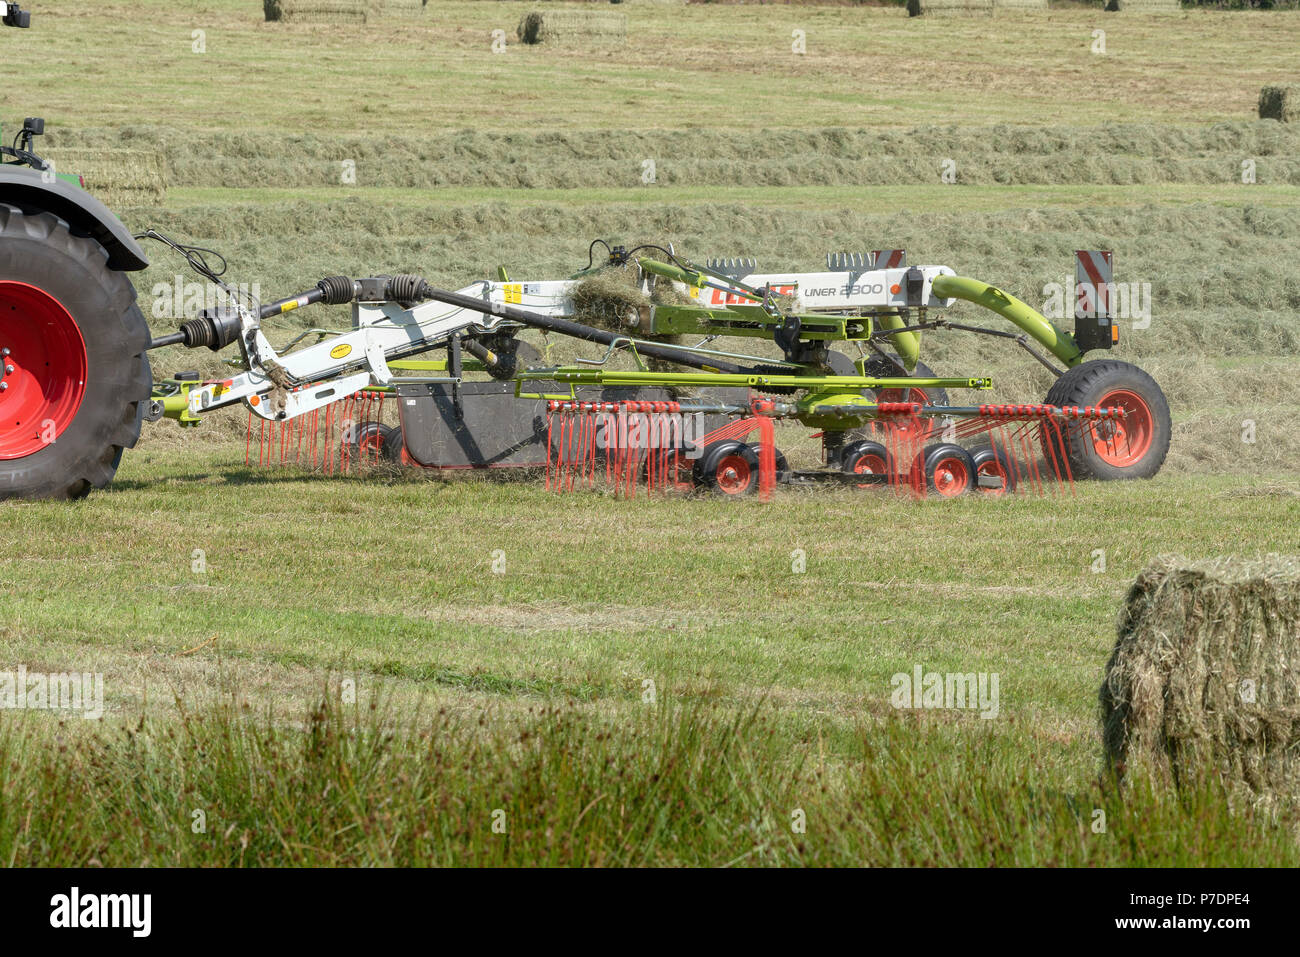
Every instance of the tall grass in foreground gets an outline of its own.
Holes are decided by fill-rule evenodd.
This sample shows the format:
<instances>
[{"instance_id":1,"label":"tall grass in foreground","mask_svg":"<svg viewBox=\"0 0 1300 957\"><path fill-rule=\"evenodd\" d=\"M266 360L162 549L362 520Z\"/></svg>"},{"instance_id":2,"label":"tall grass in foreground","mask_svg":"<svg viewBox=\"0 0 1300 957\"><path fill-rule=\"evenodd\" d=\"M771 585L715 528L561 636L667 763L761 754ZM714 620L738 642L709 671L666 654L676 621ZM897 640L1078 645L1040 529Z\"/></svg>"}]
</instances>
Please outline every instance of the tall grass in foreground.
<instances>
[{"instance_id":1,"label":"tall grass in foreground","mask_svg":"<svg viewBox=\"0 0 1300 957\"><path fill-rule=\"evenodd\" d=\"M616 717L555 704L514 716L457 717L445 711L394 723L381 708L331 705L326 699L298 726L277 725L226 703L128 725L53 724L39 715L0 715L0 863L7 865L1170 865L1297 865L1293 821L1269 822L1247 814L1234 815L1212 789L1185 796L1136 788L1123 794L1051 768L1051 759L1024 754L1027 736L1008 722L932 721L890 717L823 740L814 726L794 727L765 706L742 713L717 704L647 706Z\"/></svg>"}]
</instances>

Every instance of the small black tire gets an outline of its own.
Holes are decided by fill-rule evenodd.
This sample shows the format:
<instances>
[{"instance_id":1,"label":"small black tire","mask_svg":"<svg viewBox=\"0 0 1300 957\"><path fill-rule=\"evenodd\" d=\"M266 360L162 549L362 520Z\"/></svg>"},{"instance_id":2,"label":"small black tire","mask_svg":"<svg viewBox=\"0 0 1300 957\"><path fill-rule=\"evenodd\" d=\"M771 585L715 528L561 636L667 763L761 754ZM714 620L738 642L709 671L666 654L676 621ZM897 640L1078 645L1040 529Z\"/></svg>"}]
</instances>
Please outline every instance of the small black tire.
<instances>
[{"instance_id":1,"label":"small black tire","mask_svg":"<svg viewBox=\"0 0 1300 957\"><path fill-rule=\"evenodd\" d=\"M970 450L975 469L976 491L982 494L998 497L1014 493L1018 485L1017 470L1011 458L1004 450L997 448L990 442ZM981 477L999 477L1002 482L1001 487L987 487L979 483Z\"/></svg>"},{"instance_id":2,"label":"small black tire","mask_svg":"<svg viewBox=\"0 0 1300 957\"><path fill-rule=\"evenodd\" d=\"M868 474L884 476L887 483L895 474L895 465L894 458L887 446L880 442L869 440L852 442L843 449L840 460L841 471L854 474ZM864 483L858 487L864 488L876 483Z\"/></svg>"},{"instance_id":3,"label":"small black tire","mask_svg":"<svg viewBox=\"0 0 1300 957\"><path fill-rule=\"evenodd\" d=\"M778 448L774 448L775 468L775 477L777 482L784 482L788 480L790 471L787 460L783 452ZM762 442L753 442L748 445L757 454L761 454Z\"/></svg>"},{"instance_id":4,"label":"small black tire","mask_svg":"<svg viewBox=\"0 0 1300 957\"><path fill-rule=\"evenodd\" d=\"M975 465L971 454L964 447L951 443L939 442L926 447L918 458L918 464L922 465L926 488L929 492L945 497L956 497L971 492L975 486Z\"/></svg>"},{"instance_id":5,"label":"small black tire","mask_svg":"<svg viewBox=\"0 0 1300 957\"><path fill-rule=\"evenodd\" d=\"M1086 361L1062 374L1049 390L1045 403L1056 406L1120 406L1128 413L1120 422L1068 420L1058 430L1045 423L1040 430L1040 442L1049 466L1059 468L1067 462L1073 479L1122 480L1151 478L1161 469L1168 452L1172 430L1169 405L1160 387L1148 373L1131 363L1110 359Z\"/></svg>"},{"instance_id":6,"label":"small black tire","mask_svg":"<svg viewBox=\"0 0 1300 957\"><path fill-rule=\"evenodd\" d=\"M755 450L745 443L734 440L724 440L709 444L695 464L694 471L695 485L726 496L739 496L753 493L757 490L759 482L759 458Z\"/></svg>"},{"instance_id":7,"label":"small black tire","mask_svg":"<svg viewBox=\"0 0 1300 957\"><path fill-rule=\"evenodd\" d=\"M363 423L357 431L356 440L351 447L351 453L354 463L363 461L372 463L386 456L385 447L389 437L393 431L393 427L374 421L368 421Z\"/></svg>"},{"instance_id":8,"label":"small black tire","mask_svg":"<svg viewBox=\"0 0 1300 957\"><path fill-rule=\"evenodd\" d=\"M32 368L21 369L23 357L13 351L12 387L0 393L0 449L8 449L8 457L0 459L0 498L77 499L110 484L125 449L136 445L153 388L147 349L152 337L127 274L109 268L107 250L92 238L73 235L67 223L50 213L27 211L0 202L0 311L8 316L9 335L0 338L22 339ZM58 407L57 416L41 419L40 382L58 381L62 394L74 396ZM30 451L38 423L44 423L53 439ZM40 333L32 332L33 315L46 317Z\"/></svg>"},{"instance_id":9,"label":"small black tire","mask_svg":"<svg viewBox=\"0 0 1300 957\"><path fill-rule=\"evenodd\" d=\"M382 448L382 456L385 460L394 464L403 465L411 464L405 450L403 431L401 427L391 427L384 438Z\"/></svg>"}]
</instances>

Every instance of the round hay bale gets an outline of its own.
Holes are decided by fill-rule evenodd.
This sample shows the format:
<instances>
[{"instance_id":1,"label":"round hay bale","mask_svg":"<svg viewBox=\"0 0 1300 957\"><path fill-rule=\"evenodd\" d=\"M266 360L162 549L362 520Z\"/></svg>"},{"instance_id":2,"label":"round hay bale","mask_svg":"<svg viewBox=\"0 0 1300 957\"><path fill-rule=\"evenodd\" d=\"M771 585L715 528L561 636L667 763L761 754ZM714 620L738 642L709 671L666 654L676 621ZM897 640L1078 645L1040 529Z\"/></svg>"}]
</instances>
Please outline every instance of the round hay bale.
<instances>
[{"instance_id":1,"label":"round hay bale","mask_svg":"<svg viewBox=\"0 0 1300 957\"><path fill-rule=\"evenodd\" d=\"M516 31L518 38L525 44L551 43L557 45L578 46L625 41L627 34L627 15L619 12L574 10L531 11L521 19Z\"/></svg>"},{"instance_id":2,"label":"round hay bale","mask_svg":"<svg viewBox=\"0 0 1300 957\"><path fill-rule=\"evenodd\" d=\"M1258 114L1260 119L1274 119L1284 122L1300 122L1300 83L1290 85L1275 85L1263 87L1258 100Z\"/></svg>"},{"instance_id":3,"label":"round hay bale","mask_svg":"<svg viewBox=\"0 0 1300 957\"><path fill-rule=\"evenodd\" d=\"M276 21L288 23L366 23L371 0L264 0L264 14L267 22Z\"/></svg>"},{"instance_id":4,"label":"round hay bale","mask_svg":"<svg viewBox=\"0 0 1300 957\"><path fill-rule=\"evenodd\" d=\"M1130 590L1118 621L1118 638L1099 694L1106 765L1120 778L1141 775L1182 788L1213 782L1225 786L1230 798L1272 808L1296 805L1300 790L1300 558L1276 557L1252 561L1225 559L1193 563L1163 556L1141 573Z\"/></svg>"}]
</instances>

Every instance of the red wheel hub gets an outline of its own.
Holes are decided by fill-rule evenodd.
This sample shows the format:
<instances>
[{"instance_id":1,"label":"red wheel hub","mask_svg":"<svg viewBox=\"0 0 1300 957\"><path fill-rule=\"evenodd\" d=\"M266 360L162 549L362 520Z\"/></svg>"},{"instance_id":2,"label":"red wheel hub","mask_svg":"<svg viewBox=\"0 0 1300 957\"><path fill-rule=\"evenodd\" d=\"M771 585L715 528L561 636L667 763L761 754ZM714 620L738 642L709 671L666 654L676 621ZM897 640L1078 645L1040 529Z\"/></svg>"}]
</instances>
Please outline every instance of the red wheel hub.
<instances>
[{"instance_id":1,"label":"red wheel hub","mask_svg":"<svg viewBox=\"0 0 1300 957\"><path fill-rule=\"evenodd\" d=\"M888 467L884 457L875 453L868 453L858 457L852 466L852 471L857 474L885 475L888 471ZM857 488L862 489L871 488L869 484L858 484Z\"/></svg>"},{"instance_id":2,"label":"red wheel hub","mask_svg":"<svg viewBox=\"0 0 1300 957\"><path fill-rule=\"evenodd\" d=\"M887 469L884 459L879 454L867 454L859 457L853 465L853 471L858 474L885 474Z\"/></svg>"},{"instance_id":3,"label":"red wheel hub","mask_svg":"<svg viewBox=\"0 0 1300 957\"><path fill-rule=\"evenodd\" d=\"M1153 441L1154 417L1145 399L1138 394L1128 390L1115 390L1103 396L1097 403L1098 407L1119 407L1126 413L1122 419L1102 421L1093 426L1091 439L1096 453L1104 462L1116 467L1130 467L1141 461L1150 450Z\"/></svg>"},{"instance_id":4,"label":"red wheel hub","mask_svg":"<svg viewBox=\"0 0 1300 957\"><path fill-rule=\"evenodd\" d=\"M935 464L933 472L933 485L936 492L940 495L946 497L954 497L963 493L969 488L971 476L966 464L957 458L943 458Z\"/></svg>"},{"instance_id":5,"label":"red wheel hub","mask_svg":"<svg viewBox=\"0 0 1300 957\"><path fill-rule=\"evenodd\" d=\"M724 456L718 463L716 467L716 475L718 488L728 494L734 495L743 493L748 489L751 479L752 472L749 462L741 455L733 454Z\"/></svg>"},{"instance_id":6,"label":"red wheel hub","mask_svg":"<svg viewBox=\"0 0 1300 957\"><path fill-rule=\"evenodd\" d=\"M57 439L75 418L85 395L87 370L86 347L76 321L59 301L34 285L13 281L0 281L0 459L17 459L33 454Z\"/></svg>"}]
</instances>

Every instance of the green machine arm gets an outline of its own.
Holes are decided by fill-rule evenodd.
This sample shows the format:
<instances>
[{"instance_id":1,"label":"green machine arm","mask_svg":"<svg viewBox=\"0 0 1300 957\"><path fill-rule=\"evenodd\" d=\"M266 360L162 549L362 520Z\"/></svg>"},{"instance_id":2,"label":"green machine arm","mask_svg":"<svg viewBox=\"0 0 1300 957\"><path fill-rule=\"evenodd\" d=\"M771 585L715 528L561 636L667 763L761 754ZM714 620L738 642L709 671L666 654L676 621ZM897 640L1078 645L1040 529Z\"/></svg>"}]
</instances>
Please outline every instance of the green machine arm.
<instances>
[{"instance_id":1,"label":"green machine arm","mask_svg":"<svg viewBox=\"0 0 1300 957\"><path fill-rule=\"evenodd\" d=\"M944 275L935 278L932 284L933 295L940 298L958 298L974 303L1001 315L1042 345L1069 368L1082 362L1082 353L1071 335L1060 330L1048 319L1022 301L987 283L964 277Z\"/></svg>"}]
</instances>

